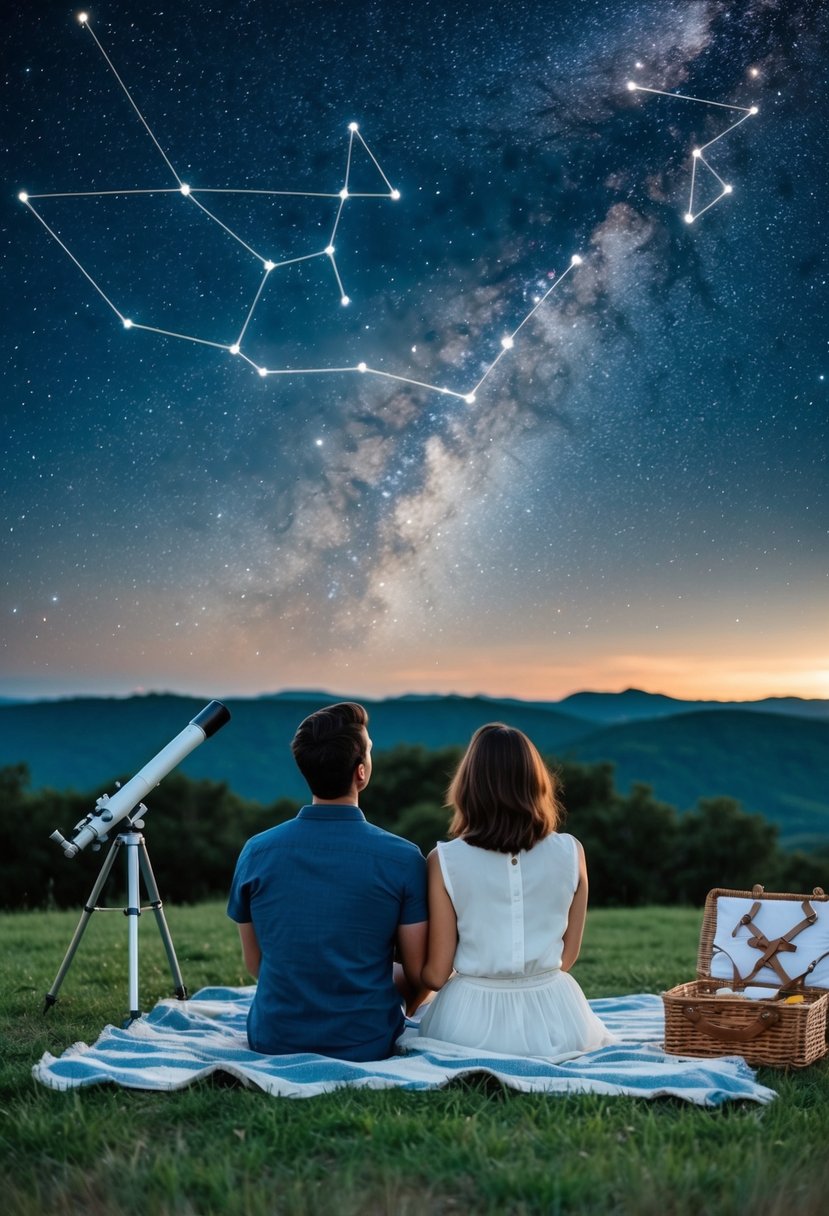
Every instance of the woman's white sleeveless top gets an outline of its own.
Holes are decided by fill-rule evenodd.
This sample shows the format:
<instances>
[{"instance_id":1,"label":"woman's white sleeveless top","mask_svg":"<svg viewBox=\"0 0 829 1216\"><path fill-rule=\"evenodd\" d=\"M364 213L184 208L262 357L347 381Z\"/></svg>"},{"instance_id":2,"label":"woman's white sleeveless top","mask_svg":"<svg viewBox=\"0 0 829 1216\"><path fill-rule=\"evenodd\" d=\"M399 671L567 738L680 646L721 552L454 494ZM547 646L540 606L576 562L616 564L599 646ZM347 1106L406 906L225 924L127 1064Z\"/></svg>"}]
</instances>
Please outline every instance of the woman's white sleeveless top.
<instances>
[{"instance_id":1,"label":"woman's white sleeveless top","mask_svg":"<svg viewBox=\"0 0 829 1216\"><path fill-rule=\"evenodd\" d=\"M560 969L564 934L567 926L570 906L579 882L578 844L571 835L554 833L540 841L530 850L512 854L498 853L467 844L461 838L437 845L444 883L457 913L459 941L453 965L460 975L498 978L526 976Z\"/></svg>"}]
</instances>

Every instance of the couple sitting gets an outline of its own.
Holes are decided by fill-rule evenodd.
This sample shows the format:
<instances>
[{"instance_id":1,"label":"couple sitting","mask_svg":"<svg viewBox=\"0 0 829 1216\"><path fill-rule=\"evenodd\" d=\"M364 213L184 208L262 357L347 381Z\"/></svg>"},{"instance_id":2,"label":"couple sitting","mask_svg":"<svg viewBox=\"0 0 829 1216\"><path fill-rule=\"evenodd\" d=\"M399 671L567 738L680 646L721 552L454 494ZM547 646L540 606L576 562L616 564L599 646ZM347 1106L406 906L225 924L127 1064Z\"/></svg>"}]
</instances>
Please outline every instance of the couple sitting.
<instances>
[{"instance_id":1,"label":"couple sitting","mask_svg":"<svg viewBox=\"0 0 829 1216\"><path fill-rule=\"evenodd\" d=\"M587 905L587 879L583 851L574 837L556 832L558 814L552 778L532 743L519 731L496 723L477 730L449 788L453 810L449 843L439 843L426 863L417 846L367 823L357 802L372 773L367 711L355 703L343 703L317 711L302 722L292 742L293 754L314 798L295 818L248 840L238 860L227 912L238 923L246 967L259 980L247 1023L251 1049L267 1054L312 1052L357 1062L388 1058L404 1025L404 1016L431 998L420 1023L420 1033L433 1039L511 1055L558 1056L592 1050L613 1041L568 973L579 953Z\"/></svg>"}]
</instances>

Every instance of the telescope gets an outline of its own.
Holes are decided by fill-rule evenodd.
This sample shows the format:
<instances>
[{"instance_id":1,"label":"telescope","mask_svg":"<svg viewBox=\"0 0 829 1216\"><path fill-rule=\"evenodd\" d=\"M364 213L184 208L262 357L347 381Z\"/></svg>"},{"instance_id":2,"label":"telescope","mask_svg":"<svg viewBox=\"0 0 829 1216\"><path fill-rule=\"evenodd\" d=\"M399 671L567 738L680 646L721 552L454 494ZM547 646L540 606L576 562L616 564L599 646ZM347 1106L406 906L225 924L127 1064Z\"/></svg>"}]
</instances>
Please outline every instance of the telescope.
<instances>
[{"instance_id":1,"label":"telescope","mask_svg":"<svg viewBox=\"0 0 829 1216\"><path fill-rule=\"evenodd\" d=\"M94 810L75 825L73 839L67 840L57 829L49 837L59 844L68 858L73 858L90 843L104 841L115 826L130 815L137 806L142 810L141 801L174 768L191 752L230 720L230 712L220 701L213 700L201 710L181 732L160 751L129 781L113 795L104 794L96 801Z\"/></svg>"},{"instance_id":2,"label":"telescope","mask_svg":"<svg viewBox=\"0 0 829 1216\"><path fill-rule=\"evenodd\" d=\"M141 1016L138 989L138 920L145 909L153 912L167 956L176 995L181 1001L188 998L142 832L144 825L141 816L147 811L141 800L196 747L214 734L230 720L230 712L220 701L212 700L194 717L191 722L131 779L111 796L104 794L96 801L94 809L75 826L72 839L68 840L57 830L49 836L60 845L66 857L73 858L89 844L98 849L112 830L120 825L88 899L84 905L78 925L51 988L45 995L45 1011L55 1004L59 990L93 913L117 910L98 906L98 901L118 854L123 850L127 865L127 906L121 909L128 919L129 1013L125 1026ZM143 879L149 902L142 908L139 883Z\"/></svg>"}]
</instances>

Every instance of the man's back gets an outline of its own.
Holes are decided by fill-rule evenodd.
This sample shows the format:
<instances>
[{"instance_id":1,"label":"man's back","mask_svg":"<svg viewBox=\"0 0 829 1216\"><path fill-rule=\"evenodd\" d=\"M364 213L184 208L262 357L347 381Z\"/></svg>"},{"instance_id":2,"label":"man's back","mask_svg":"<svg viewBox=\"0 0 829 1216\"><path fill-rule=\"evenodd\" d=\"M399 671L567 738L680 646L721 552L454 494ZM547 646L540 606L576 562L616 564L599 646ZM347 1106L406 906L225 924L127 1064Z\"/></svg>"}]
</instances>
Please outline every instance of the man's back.
<instances>
[{"instance_id":1,"label":"man's back","mask_svg":"<svg viewBox=\"0 0 829 1216\"><path fill-rule=\"evenodd\" d=\"M306 805L296 818L250 839L240 857L227 911L240 924L251 921L262 949L259 981L247 1029L252 1049L269 1054L311 1051L357 1061L387 1057L403 1025L400 995L392 979L392 961L398 926L426 922L425 861L415 845L367 823L357 805Z\"/></svg>"}]
</instances>

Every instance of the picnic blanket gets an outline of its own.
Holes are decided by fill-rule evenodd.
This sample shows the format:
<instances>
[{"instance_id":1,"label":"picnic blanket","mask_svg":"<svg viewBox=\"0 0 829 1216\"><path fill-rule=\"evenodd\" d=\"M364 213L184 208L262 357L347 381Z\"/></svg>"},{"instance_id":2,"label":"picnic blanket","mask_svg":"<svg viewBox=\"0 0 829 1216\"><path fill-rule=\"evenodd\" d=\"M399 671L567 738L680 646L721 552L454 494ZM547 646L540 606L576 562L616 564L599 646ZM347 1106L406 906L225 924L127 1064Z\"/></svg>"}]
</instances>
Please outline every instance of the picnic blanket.
<instances>
[{"instance_id":1,"label":"picnic blanket","mask_svg":"<svg viewBox=\"0 0 829 1216\"><path fill-rule=\"evenodd\" d=\"M462 1048L419 1036L416 1020L410 1019L398 1043L398 1055L377 1062L353 1063L310 1053L268 1056L249 1050L246 1035L246 1019L254 987L202 989L189 1000L161 1000L151 1012L123 1029L108 1024L92 1047L78 1042L56 1057L47 1052L33 1068L34 1078L53 1089L66 1090L103 1083L148 1090L177 1090L213 1074L223 1073L277 1097L311 1097L345 1087L376 1089L395 1087L411 1090L438 1088L470 1074L488 1074L510 1088L532 1093L629 1095L647 1098L670 1096L703 1106L717 1106L729 1100L772 1101L776 1092L758 1084L750 1067L738 1056L704 1059L666 1055L662 1049L663 1008L660 996L645 994L592 1000L591 1007L621 1041L593 1052L555 1061L540 1057L514 1057Z\"/></svg>"}]
</instances>

